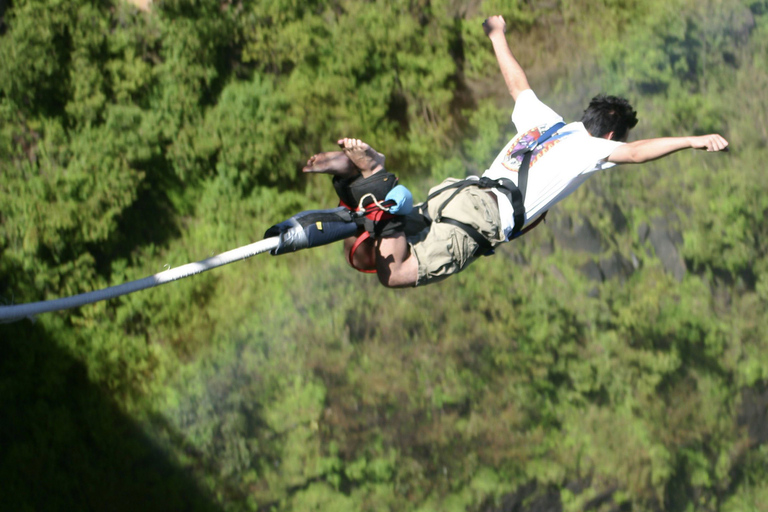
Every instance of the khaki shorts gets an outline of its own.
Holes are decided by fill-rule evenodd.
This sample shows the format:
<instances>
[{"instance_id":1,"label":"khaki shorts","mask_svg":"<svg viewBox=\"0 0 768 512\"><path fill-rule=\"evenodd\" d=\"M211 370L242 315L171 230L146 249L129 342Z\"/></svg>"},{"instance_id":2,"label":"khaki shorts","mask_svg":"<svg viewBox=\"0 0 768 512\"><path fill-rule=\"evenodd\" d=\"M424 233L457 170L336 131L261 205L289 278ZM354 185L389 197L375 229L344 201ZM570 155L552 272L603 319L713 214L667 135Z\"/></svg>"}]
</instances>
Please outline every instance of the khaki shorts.
<instances>
[{"instance_id":1,"label":"khaki shorts","mask_svg":"<svg viewBox=\"0 0 768 512\"><path fill-rule=\"evenodd\" d=\"M459 227L445 223L433 222L428 230L416 237L409 238L411 252L418 260L418 277L416 286L438 282L462 270L481 255L474 255L478 245L472 237ZM489 190L476 187L467 187L454 197L443 209L442 215L472 226L491 242L494 247L504 241L500 226L500 216L497 202ZM428 201L428 212L430 217L435 220L439 208L457 189L451 188ZM430 194L460 180L450 178L430 190Z\"/></svg>"}]
</instances>

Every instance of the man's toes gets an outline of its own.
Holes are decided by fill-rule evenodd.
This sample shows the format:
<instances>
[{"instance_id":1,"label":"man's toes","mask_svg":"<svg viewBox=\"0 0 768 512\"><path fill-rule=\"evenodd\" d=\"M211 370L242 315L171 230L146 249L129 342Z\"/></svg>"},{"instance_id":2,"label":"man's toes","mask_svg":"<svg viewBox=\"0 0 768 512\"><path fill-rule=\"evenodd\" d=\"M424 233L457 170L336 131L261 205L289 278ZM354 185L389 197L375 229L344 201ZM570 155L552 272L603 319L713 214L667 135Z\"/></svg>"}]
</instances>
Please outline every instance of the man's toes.
<instances>
[{"instance_id":1,"label":"man's toes","mask_svg":"<svg viewBox=\"0 0 768 512\"><path fill-rule=\"evenodd\" d=\"M302 170L304 172L324 172L328 170L330 161L327 154L315 154L310 157L307 161L305 165Z\"/></svg>"},{"instance_id":2,"label":"man's toes","mask_svg":"<svg viewBox=\"0 0 768 512\"><path fill-rule=\"evenodd\" d=\"M349 138L345 138L340 141L340 145L345 152L349 152L357 150L358 148L356 139Z\"/></svg>"}]
</instances>

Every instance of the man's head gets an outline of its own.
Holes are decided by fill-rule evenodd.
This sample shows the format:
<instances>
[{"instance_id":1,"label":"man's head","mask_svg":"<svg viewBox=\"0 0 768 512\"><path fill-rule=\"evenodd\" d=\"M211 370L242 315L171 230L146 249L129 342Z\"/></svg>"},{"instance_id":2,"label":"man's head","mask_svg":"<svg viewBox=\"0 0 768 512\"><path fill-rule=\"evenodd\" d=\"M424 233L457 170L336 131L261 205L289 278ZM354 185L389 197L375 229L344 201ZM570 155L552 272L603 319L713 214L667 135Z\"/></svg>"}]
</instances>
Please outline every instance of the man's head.
<instances>
[{"instance_id":1,"label":"man's head","mask_svg":"<svg viewBox=\"0 0 768 512\"><path fill-rule=\"evenodd\" d=\"M598 95L592 99L581 120L587 130L592 136L605 138L618 141L625 141L628 135L629 130L635 127L638 121L634 110L626 99L614 96Z\"/></svg>"}]
</instances>

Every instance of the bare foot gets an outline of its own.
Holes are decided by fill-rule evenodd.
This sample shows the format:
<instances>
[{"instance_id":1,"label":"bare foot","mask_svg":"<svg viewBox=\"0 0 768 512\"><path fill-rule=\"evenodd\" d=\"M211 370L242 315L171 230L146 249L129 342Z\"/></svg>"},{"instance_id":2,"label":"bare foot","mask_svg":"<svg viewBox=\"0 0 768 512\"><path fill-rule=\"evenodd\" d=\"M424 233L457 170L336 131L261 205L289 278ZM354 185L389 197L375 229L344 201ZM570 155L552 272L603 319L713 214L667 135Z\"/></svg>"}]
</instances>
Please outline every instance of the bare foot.
<instances>
[{"instance_id":1,"label":"bare foot","mask_svg":"<svg viewBox=\"0 0 768 512\"><path fill-rule=\"evenodd\" d=\"M377 152L368 144L358 139L345 138L337 141L345 154L357 168L359 168L364 178L383 169L385 158L383 154Z\"/></svg>"},{"instance_id":2,"label":"bare foot","mask_svg":"<svg viewBox=\"0 0 768 512\"><path fill-rule=\"evenodd\" d=\"M343 151L334 151L315 154L310 157L302 171L306 173L323 173L344 178L352 177L360 173L353 163Z\"/></svg>"}]
</instances>

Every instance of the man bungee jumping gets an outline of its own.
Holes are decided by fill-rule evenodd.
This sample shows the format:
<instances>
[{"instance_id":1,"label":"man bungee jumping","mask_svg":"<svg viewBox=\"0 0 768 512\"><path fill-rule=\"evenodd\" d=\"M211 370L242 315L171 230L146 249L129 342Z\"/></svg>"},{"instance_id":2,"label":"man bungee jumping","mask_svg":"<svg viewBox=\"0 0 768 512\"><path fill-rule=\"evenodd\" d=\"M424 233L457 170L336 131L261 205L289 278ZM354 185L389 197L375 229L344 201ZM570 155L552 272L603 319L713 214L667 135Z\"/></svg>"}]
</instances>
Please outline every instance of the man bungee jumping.
<instances>
[{"instance_id":1,"label":"man bungee jumping","mask_svg":"<svg viewBox=\"0 0 768 512\"><path fill-rule=\"evenodd\" d=\"M518 133L503 149L482 177L472 177L462 180L450 178L431 190L426 202L413 208L411 193L384 169L385 157L358 139L345 138L338 141L342 151L319 153L309 159L303 172L331 174L343 208L332 211L343 216L365 206L365 222L354 223L346 217L335 225L345 226L343 234L336 230L337 240L344 237L345 253L350 264L359 270L376 272L382 284L389 287L418 286L437 282L462 270L480 256L491 253L496 246L519 236L538 223L552 206L569 195L593 173L619 164L648 162L686 148L725 151L729 143L719 134L649 139L626 143L628 133L637 123L636 113L626 99L609 96L597 96L591 101L580 122L565 124L563 118L539 100L530 87L525 73L513 55L506 41L504 17L492 16L482 26L492 44L503 78L515 104L511 117ZM280 253L309 246L304 231L300 235L302 242L295 245L285 226L299 224L292 220L272 228L267 234L282 233ZM300 224L317 226L313 232L333 231L334 222L320 222L330 217L310 212ZM362 231L371 236L356 237Z\"/></svg>"},{"instance_id":2,"label":"man bungee jumping","mask_svg":"<svg viewBox=\"0 0 768 512\"><path fill-rule=\"evenodd\" d=\"M358 139L345 138L338 141L342 151L320 153L309 158L303 172L330 174L341 204L336 209L305 211L269 228L261 241L207 259L102 290L49 301L0 307L0 322L13 321L49 311L72 308L156 286L264 252L277 255L344 240L345 253L350 264L359 270L377 273L381 284L390 287L418 286L438 282L458 272L480 256L491 254L497 245L515 238L536 226L550 208L570 194L596 171L620 164L649 162L686 148L725 151L729 143L720 135L657 138L625 143L628 133L637 123L635 111L625 99L601 95L592 100L579 122L565 124L561 117L537 98L506 40L504 19L494 15L482 24L491 42L503 77L515 104L511 117L518 133L504 148L481 178L474 176L461 180L450 178L431 190L426 202L414 206L411 194L384 166L386 157Z\"/></svg>"}]
</instances>

